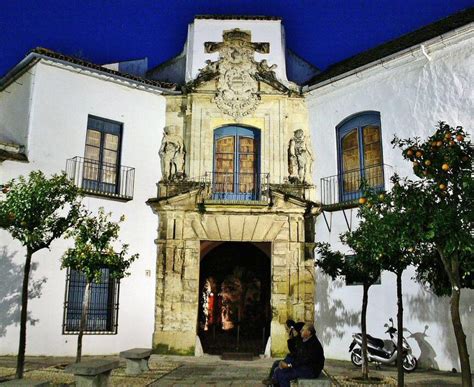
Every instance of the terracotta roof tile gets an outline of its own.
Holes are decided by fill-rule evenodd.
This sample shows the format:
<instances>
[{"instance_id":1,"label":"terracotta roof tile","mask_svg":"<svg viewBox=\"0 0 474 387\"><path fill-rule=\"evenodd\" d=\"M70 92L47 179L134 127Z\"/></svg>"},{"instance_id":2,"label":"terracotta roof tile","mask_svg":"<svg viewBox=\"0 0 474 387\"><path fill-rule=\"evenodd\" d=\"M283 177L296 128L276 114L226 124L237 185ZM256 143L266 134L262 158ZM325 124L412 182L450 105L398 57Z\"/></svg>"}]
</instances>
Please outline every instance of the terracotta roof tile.
<instances>
[{"instance_id":1,"label":"terracotta roof tile","mask_svg":"<svg viewBox=\"0 0 474 387\"><path fill-rule=\"evenodd\" d=\"M41 47L37 47L29 52L34 53L51 58L67 62L85 67L105 73L122 77L134 81L148 85L172 90L176 90L176 84L147 79L126 73L121 72L114 70L109 69L97 64L81 59L71 56L66 55Z\"/></svg>"},{"instance_id":2,"label":"terracotta roof tile","mask_svg":"<svg viewBox=\"0 0 474 387\"><path fill-rule=\"evenodd\" d=\"M274 16L254 15L197 15L196 14L195 19L205 19L228 20L269 20L276 21L283 20L281 19L283 18Z\"/></svg>"}]
</instances>

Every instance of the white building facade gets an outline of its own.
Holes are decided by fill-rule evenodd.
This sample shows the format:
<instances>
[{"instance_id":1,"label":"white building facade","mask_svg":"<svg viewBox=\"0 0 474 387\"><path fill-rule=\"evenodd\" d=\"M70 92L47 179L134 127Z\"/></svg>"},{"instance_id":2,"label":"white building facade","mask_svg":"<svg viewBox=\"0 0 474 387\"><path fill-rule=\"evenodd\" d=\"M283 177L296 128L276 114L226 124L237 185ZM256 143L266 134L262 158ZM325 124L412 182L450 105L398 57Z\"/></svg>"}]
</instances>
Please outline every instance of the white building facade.
<instances>
[{"instance_id":1,"label":"white building facade","mask_svg":"<svg viewBox=\"0 0 474 387\"><path fill-rule=\"evenodd\" d=\"M357 226L356 207L343 204L354 199L357 191L340 187L341 177L354 169L374 179L374 184L387 188L391 172L410 177L412 168L390 144L394 135L401 137L428 136L439 119L471 129L473 113L473 25L468 14L459 14L423 30L321 72L285 48L283 24L279 18L198 16L189 26L184 52L154 69L146 69L146 60L101 66L38 48L0 80L0 184L38 169L49 175L64 170L86 192L83 204L94 213L102 206L117 219L125 214L120 236L139 257L119 287L110 283L105 291L95 290L107 308L96 313L96 324L84 338L84 354L110 354L134 347L153 347L156 353L194 354L199 345L209 354L232 350L237 336L248 352L281 354L286 344L284 325L287 319L314 321L328 358L347 360L351 334L358 330L363 287L329 279L314 270L313 242L327 242L343 250L338 234ZM72 241L61 239L34 255L31 284L37 290L29 302L30 323L27 329L27 355L74 355L76 346L74 305L78 304L81 285L73 274L60 269L60 257ZM424 366L442 369L460 368L449 313L449 299L436 297L412 280L413 269L404 274L405 327L414 352ZM1 259L0 264L0 354L15 354L18 346L19 296L25 250L4 231L0 230ZM383 338L383 324L396 315L395 275L382 272L381 283L370 288L367 331ZM461 310L470 353L474 353L473 291L464 291ZM217 335L225 345L219 348L212 339ZM253 336L248 327L258 325L258 334Z\"/></svg>"}]
</instances>

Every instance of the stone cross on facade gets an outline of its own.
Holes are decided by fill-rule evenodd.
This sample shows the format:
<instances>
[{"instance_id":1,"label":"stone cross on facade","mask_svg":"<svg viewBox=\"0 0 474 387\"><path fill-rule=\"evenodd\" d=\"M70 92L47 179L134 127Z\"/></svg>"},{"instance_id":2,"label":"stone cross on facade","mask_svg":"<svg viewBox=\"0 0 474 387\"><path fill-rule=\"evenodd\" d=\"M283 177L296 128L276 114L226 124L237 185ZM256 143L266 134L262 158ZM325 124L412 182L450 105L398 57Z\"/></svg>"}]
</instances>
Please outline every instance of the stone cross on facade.
<instances>
[{"instance_id":1,"label":"stone cross on facade","mask_svg":"<svg viewBox=\"0 0 474 387\"><path fill-rule=\"evenodd\" d=\"M259 42L251 42L251 35L250 31L243 31L237 28L229 31L224 31L223 36L223 42L205 42L205 53L212 53L217 52L223 48L229 45L233 45L244 46L248 48L252 51L265 54L268 54L270 50L270 46L269 43Z\"/></svg>"}]
</instances>

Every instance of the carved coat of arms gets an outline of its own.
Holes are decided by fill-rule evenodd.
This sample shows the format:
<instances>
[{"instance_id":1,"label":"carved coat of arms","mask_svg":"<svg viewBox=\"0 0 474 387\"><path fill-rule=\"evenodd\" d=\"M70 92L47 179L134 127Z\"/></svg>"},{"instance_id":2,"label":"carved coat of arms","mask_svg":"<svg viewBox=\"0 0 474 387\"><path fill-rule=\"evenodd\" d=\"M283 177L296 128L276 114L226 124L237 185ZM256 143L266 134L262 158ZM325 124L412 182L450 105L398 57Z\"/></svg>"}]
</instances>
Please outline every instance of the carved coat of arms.
<instances>
[{"instance_id":1,"label":"carved coat of arms","mask_svg":"<svg viewBox=\"0 0 474 387\"><path fill-rule=\"evenodd\" d=\"M260 101L258 90L258 75L265 74L274 79L274 69L276 65L269 67L264 60L258 63L254 59L254 52L269 53L269 43L261 43L251 42L250 32L236 29L229 31L225 31L223 35L223 42L205 42L205 49L207 53L219 52L219 59L215 62L207 61L207 66L200 70L199 79L211 78L218 73L217 92L214 100L220 110L236 119L251 114L257 107Z\"/></svg>"}]
</instances>

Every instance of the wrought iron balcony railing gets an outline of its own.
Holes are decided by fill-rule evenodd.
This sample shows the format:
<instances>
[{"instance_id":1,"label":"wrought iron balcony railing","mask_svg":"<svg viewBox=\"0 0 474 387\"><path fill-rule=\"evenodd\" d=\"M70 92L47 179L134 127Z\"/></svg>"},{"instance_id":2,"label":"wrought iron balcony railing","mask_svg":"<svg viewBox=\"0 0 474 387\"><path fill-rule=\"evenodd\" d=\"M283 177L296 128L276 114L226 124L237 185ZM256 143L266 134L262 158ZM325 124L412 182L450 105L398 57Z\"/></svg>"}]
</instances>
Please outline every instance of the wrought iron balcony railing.
<instances>
[{"instance_id":1,"label":"wrought iron balcony railing","mask_svg":"<svg viewBox=\"0 0 474 387\"><path fill-rule=\"evenodd\" d=\"M204 177L204 183L210 187L210 199L214 201L240 201L244 202L255 201L269 201L269 173L233 173L207 172Z\"/></svg>"},{"instance_id":2,"label":"wrought iron balcony railing","mask_svg":"<svg viewBox=\"0 0 474 387\"><path fill-rule=\"evenodd\" d=\"M376 191L382 191L387 189L387 183L392 174L392 167L385 164L378 164L362 169L358 169L327 177L321 178L321 182L320 186L321 192L321 201L322 205L327 207L334 206L350 206L355 204L357 199L362 196L362 191L361 186L363 182Z\"/></svg>"},{"instance_id":3,"label":"wrought iron balcony railing","mask_svg":"<svg viewBox=\"0 0 474 387\"><path fill-rule=\"evenodd\" d=\"M135 169L131 167L105 163L80 157L75 157L66 161L66 173L71 180L86 193L126 200L133 199Z\"/></svg>"}]
</instances>

